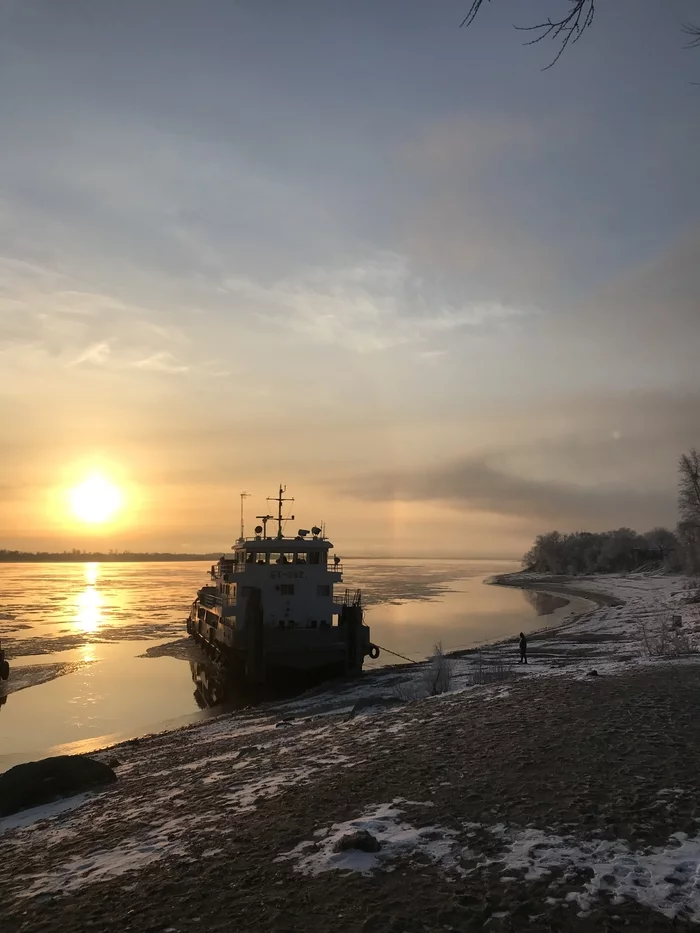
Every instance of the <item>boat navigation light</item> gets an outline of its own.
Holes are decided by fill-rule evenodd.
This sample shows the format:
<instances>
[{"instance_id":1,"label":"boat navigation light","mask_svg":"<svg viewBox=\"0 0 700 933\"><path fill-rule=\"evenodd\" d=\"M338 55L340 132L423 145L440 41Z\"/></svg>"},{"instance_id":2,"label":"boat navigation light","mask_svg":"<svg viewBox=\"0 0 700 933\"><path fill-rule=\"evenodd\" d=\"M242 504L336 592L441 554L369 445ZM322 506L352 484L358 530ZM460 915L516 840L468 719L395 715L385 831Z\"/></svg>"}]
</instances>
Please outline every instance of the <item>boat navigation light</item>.
<instances>
[{"instance_id":1,"label":"boat navigation light","mask_svg":"<svg viewBox=\"0 0 700 933\"><path fill-rule=\"evenodd\" d=\"M263 528L261 525L257 525L254 530L257 535L261 534L263 530Z\"/></svg>"},{"instance_id":2,"label":"boat navigation light","mask_svg":"<svg viewBox=\"0 0 700 933\"><path fill-rule=\"evenodd\" d=\"M298 532L298 536L303 538L304 537L309 534L309 530L303 529L299 529Z\"/></svg>"},{"instance_id":3,"label":"boat navigation light","mask_svg":"<svg viewBox=\"0 0 700 933\"><path fill-rule=\"evenodd\" d=\"M316 537L320 534L322 529L317 526L313 526L311 530L312 534Z\"/></svg>"}]
</instances>

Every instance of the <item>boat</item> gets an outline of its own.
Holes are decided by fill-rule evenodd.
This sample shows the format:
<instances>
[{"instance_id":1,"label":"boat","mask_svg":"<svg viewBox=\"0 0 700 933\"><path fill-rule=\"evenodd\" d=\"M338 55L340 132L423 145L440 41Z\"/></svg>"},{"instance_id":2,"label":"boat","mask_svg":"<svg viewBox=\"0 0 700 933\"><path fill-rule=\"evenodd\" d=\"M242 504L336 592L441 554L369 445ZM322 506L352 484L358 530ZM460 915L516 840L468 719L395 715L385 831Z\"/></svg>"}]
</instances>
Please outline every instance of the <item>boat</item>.
<instances>
[{"instance_id":1,"label":"boat","mask_svg":"<svg viewBox=\"0 0 700 933\"><path fill-rule=\"evenodd\" d=\"M248 493L241 493L241 533L229 556L223 555L210 569L211 582L199 589L186 622L189 635L214 660L222 664L244 685L272 685L298 679L308 682L361 674L365 657L378 658L379 648L371 643L369 627L365 624L361 592L346 589L338 602L333 589L343 580L343 565L322 527L299 528L295 536L285 536L285 526L295 516L283 517L283 510L295 500L285 496L286 486L280 485L277 496L266 499L277 504L276 515L258 515L253 537L245 537L243 506ZM268 523L278 524L268 535Z\"/></svg>"}]
</instances>

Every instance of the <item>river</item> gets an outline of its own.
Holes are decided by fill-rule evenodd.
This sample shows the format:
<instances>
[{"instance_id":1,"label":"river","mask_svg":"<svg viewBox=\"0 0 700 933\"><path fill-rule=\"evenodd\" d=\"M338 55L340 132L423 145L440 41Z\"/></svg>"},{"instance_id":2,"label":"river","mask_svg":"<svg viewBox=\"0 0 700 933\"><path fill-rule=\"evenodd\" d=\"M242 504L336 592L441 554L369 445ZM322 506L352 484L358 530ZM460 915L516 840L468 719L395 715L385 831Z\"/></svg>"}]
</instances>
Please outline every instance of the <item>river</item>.
<instances>
[{"instance_id":1,"label":"river","mask_svg":"<svg viewBox=\"0 0 700 933\"><path fill-rule=\"evenodd\" d=\"M208 562L147 563L0 564L0 636L11 660L11 685L43 675L54 679L7 694L7 685L0 685L0 772L18 762L64 752L88 751L109 743L181 725L208 715L197 679L201 668L186 656L143 657L144 652L183 636L186 614L199 586L207 581ZM346 559L344 586L362 589L373 643L417 661L429 655L437 641L448 651L509 637L557 622L565 615L584 608L584 601L549 600L538 593L483 584L492 575L518 569L514 561ZM376 662L366 661L367 668L401 661L384 651ZM55 677L58 664L65 664L70 672Z\"/></svg>"}]
</instances>

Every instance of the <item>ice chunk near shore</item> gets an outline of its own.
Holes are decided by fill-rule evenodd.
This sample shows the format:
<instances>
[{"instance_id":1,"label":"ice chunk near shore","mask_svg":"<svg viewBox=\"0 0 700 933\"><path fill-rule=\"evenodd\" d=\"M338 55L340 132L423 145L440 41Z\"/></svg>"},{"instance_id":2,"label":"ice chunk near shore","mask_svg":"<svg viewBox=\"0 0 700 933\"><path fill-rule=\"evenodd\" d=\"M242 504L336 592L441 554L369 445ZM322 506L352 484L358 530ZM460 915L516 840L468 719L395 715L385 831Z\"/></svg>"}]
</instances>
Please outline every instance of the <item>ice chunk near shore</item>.
<instances>
[{"instance_id":1,"label":"ice chunk near shore","mask_svg":"<svg viewBox=\"0 0 700 933\"><path fill-rule=\"evenodd\" d=\"M45 820L51 820L62 813L76 809L90 799L94 794L86 792L67 798L61 799L35 807L21 810L14 814L0 818L0 835L11 829L22 829Z\"/></svg>"},{"instance_id":2,"label":"ice chunk near shore","mask_svg":"<svg viewBox=\"0 0 700 933\"><path fill-rule=\"evenodd\" d=\"M334 824L330 828L315 831L316 839L301 842L291 850L278 856L274 862L295 861L294 869L305 874L315 875L334 870L356 871L365 875L382 866L391 871L388 863L397 858L410 855L422 855L446 868L456 868L458 859L453 854L458 844L455 831L435 826L417 828L398 819L403 810L398 804L408 802L397 799L391 803L381 804L371 808L356 819ZM378 851L373 852L350 848L337 850L344 836L367 833L376 839L379 845Z\"/></svg>"}]
</instances>

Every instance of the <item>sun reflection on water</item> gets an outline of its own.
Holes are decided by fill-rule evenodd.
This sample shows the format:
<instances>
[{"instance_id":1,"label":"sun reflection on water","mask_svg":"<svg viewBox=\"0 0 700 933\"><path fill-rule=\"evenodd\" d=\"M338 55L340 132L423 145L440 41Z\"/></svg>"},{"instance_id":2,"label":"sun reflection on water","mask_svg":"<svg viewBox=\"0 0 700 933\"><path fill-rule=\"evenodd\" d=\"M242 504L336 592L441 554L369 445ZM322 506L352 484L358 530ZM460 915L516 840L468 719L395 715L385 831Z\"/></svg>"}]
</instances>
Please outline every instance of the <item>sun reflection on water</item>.
<instances>
[{"instance_id":1,"label":"sun reflection on water","mask_svg":"<svg viewBox=\"0 0 700 933\"><path fill-rule=\"evenodd\" d=\"M89 562L84 565L85 580L88 585L95 585L99 574L99 568L100 566L98 562Z\"/></svg>"},{"instance_id":2,"label":"sun reflection on water","mask_svg":"<svg viewBox=\"0 0 700 933\"><path fill-rule=\"evenodd\" d=\"M103 620L101 610L103 603L101 594L93 587L89 586L85 589L77 594L76 616L74 620L78 629L85 633L95 632L100 626Z\"/></svg>"},{"instance_id":3,"label":"sun reflection on water","mask_svg":"<svg viewBox=\"0 0 700 933\"><path fill-rule=\"evenodd\" d=\"M95 562L85 563L84 568L86 587L76 595L76 614L73 622L77 628L84 633L93 633L99 629L103 621L102 610L103 598L96 585L99 574L99 564Z\"/></svg>"}]
</instances>

